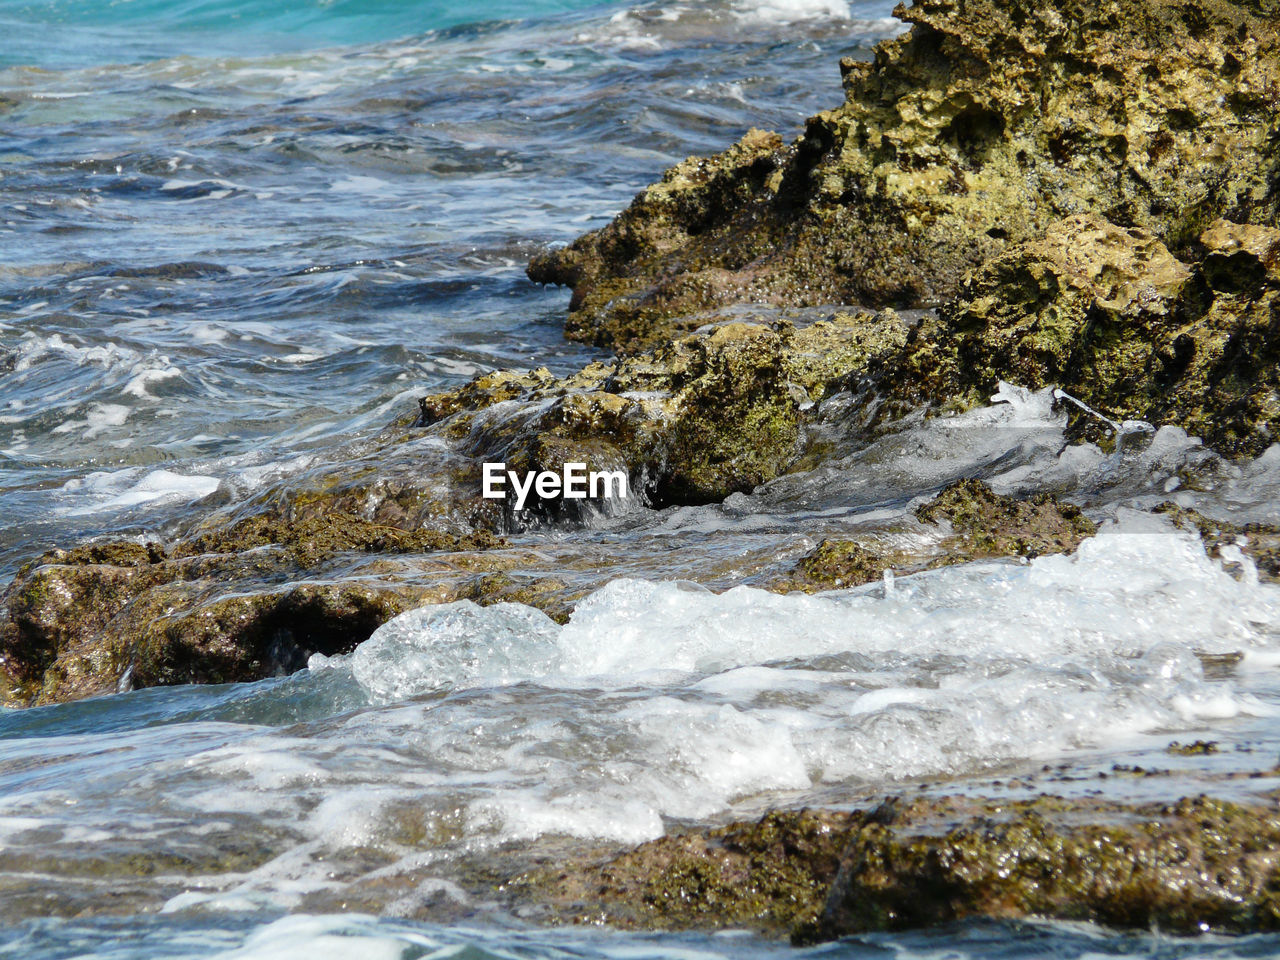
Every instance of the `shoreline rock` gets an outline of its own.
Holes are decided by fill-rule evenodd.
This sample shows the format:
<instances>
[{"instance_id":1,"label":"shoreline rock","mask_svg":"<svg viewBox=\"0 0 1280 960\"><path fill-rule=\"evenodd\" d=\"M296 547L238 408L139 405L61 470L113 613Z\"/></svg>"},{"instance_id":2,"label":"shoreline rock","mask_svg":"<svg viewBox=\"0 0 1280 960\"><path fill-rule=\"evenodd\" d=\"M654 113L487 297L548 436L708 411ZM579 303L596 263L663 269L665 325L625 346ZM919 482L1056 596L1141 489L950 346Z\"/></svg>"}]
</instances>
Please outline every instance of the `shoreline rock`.
<instances>
[{"instance_id":1,"label":"shoreline rock","mask_svg":"<svg viewBox=\"0 0 1280 960\"><path fill-rule=\"evenodd\" d=\"M1160 929L1185 935L1206 932L1246 933L1280 929L1280 820L1269 798L1248 806L1203 796L1139 805L1042 794L1030 800L998 801L959 795L911 799L894 796L869 809L850 812L816 809L771 812L758 821L677 831L622 852L573 856L495 881L495 889L507 904L538 904L543 921L659 930L744 928L804 945L871 931L920 929L972 918L1042 918L1096 922L1117 928Z\"/></svg>"},{"instance_id":2,"label":"shoreline rock","mask_svg":"<svg viewBox=\"0 0 1280 960\"><path fill-rule=\"evenodd\" d=\"M1280 436L1280 229L1213 222L1200 237L1203 252L1199 260L1179 261L1151 233L1137 228L1123 229L1092 216L1078 216L1053 224L1041 239L1012 247L967 277L958 299L912 330L909 344L872 374L878 387L892 399L887 410L906 410L925 402L941 409L963 409L985 400L1003 379L1031 389L1057 386L1115 421L1136 420L1179 426L1229 458L1256 457ZM1099 438L1101 421L1076 411L1076 437Z\"/></svg>"},{"instance_id":3,"label":"shoreline rock","mask_svg":"<svg viewBox=\"0 0 1280 960\"><path fill-rule=\"evenodd\" d=\"M116 540L50 553L24 567L2 597L8 616L0 625L0 693L6 706L38 705L116 692L125 678L128 688L189 683L217 683L258 680L303 668L310 653L346 654L392 616L418 606L468 599L485 604L509 600L530 605L565 623L579 598L614 577L623 557L582 557L575 572L560 558L541 557L485 532L462 536L427 530L411 532L338 514L293 521L258 514L217 529L206 521L193 535L169 545ZM996 495L979 480L951 485L915 511L918 525L941 532L916 550L888 549L874 541L826 539L788 568L747 578L739 570L721 588L745 581L775 592L843 588L879 579L887 568L906 573L969 560L1070 551L1094 528L1076 507L1043 496L1024 501ZM712 562L686 575L714 580L716 567ZM403 567L386 567L398 556Z\"/></svg>"},{"instance_id":4,"label":"shoreline rock","mask_svg":"<svg viewBox=\"0 0 1280 960\"><path fill-rule=\"evenodd\" d=\"M572 338L631 352L688 329L695 315L732 303L810 306L831 303L906 306L938 305L957 295L966 273L1014 245L1036 239L1055 221L1086 212L1148 233L1182 256L1214 219L1280 226L1280 96L1280 7L1272 0L1215 0L1190 6L1171 0L1076 0L1065 7L1029 4L1019 0L934 0L894 10L913 29L876 47L874 62L842 61L846 103L810 119L802 136L789 146L776 134L753 130L722 154L678 163L607 226L532 261L530 279L573 288L567 334Z\"/></svg>"}]
</instances>

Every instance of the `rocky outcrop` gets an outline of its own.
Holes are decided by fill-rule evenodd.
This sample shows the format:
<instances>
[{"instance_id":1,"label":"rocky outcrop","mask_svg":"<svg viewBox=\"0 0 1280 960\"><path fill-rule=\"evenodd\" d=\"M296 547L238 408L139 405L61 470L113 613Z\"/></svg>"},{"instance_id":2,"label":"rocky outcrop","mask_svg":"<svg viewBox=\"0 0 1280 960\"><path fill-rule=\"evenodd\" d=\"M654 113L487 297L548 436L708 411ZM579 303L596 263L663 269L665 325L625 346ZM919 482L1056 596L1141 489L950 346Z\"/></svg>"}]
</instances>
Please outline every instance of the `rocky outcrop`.
<instances>
[{"instance_id":1,"label":"rocky outcrop","mask_svg":"<svg viewBox=\"0 0 1280 960\"><path fill-rule=\"evenodd\" d=\"M1175 524L1198 534L1209 556L1224 563L1228 569L1241 565L1241 555L1254 565L1254 571L1262 581L1280 582L1280 526L1256 522L1237 524L1207 517L1197 511L1179 506L1171 501L1155 507L1154 513L1165 516Z\"/></svg>"},{"instance_id":2,"label":"rocky outcrop","mask_svg":"<svg viewBox=\"0 0 1280 960\"><path fill-rule=\"evenodd\" d=\"M1097 532L1096 524L1085 516L1077 505L1061 502L1050 494L1038 494L1024 500L996 494L982 481L967 479L948 485L933 500L915 509L916 518L929 523L946 523L950 528L953 541L945 559L946 564L1001 557L1035 558L1042 555L1072 552L1084 540Z\"/></svg>"},{"instance_id":3,"label":"rocky outcrop","mask_svg":"<svg viewBox=\"0 0 1280 960\"><path fill-rule=\"evenodd\" d=\"M1035 240L1057 220L1085 213L1136 229L1182 256L1214 219L1280 226L1280 8L1274 0L1118 0L1044 4L1018 0L929 0L896 11L913 29L877 48L873 62L843 61L845 105L812 118L796 143L755 129L718 157L689 159L673 168L608 226L533 261L530 277L574 288L567 331L573 338L633 351L699 323L698 314L730 303L920 305L945 302L957 293L967 272L1019 243Z\"/></svg>"},{"instance_id":4,"label":"rocky outcrop","mask_svg":"<svg viewBox=\"0 0 1280 960\"><path fill-rule=\"evenodd\" d=\"M427 530L407 531L336 514L294 521L261 514L219 526L209 517L190 535L168 544L115 541L49 553L24 567L3 597L8 619L0 625L0 701L10 706L66 701L134 687L257 680L302 668L312 653L347 653L390 618L414 606L468 599L481 603L518 602L533 606L564 623L577 600L637 561L625 545L612 552L567 543L553 554L513 546L485 532L462 536ZM888 569L903 574L969 560L1069 551L1094 528L1076 507L1042 496L1023 501L996 495L981 482L964 480L915 510L918 547L904 550L869 536L859 541L827 539L794 562L784 540L750 582L773 591L833 589L878 580ZM714 552L682 560L685 575L721 589L743 581L742 569L724 572Z\"/></svg>"},{"instance_id":5,"label":"rocky outcrop","mask_svg":"<svg viewBox=\"0 0 1280 960\"><path fill-rule=\"evenodd\" d=\"M1180 426L1228 457L1255 456L1276 440L1280 422L1280 264L1275 2L1077 1L1060 10L1011 0L935 1L906 10L912 33L879 48L874 64L846 64L847 104L814 119L796 145L755 130L720 157L680 164L611 225L532 265L533 275L575 285L570 334L624 348L625 355L558 378L546 370L494 372L429 398L374 439L355 441L332 462L212 511L163 545L126 541L47 555L21 572L3 599L8 618L0 629L0 690L6 703L51 702L136 685L254 679L301 666L309 652L342 653L408 605L459 598L523 600L564 619L577 599L624 563L586 548L548 560L499 545L498 532L591 525L616 503L534 499L525 512L481 497L481 462L502 460L513 471L558 471L569 462L628 475L634 503L655 507L716 503L870 440L911 416L984 404L1003 380L1028 388L1059 387L1078 401L1070 436L1110 443L1126 419ZM827 589L959 560L1070 550L1091 528L1077 510L1047 499L1008 501L974 485L949 490L915 519L945 526L918 550L835 536L750 562L735 575L773 589ZM730 302L810 303L831 300L946 302L932 314L894 312L703 312ZM1239 530L1263 576L1275 576L1274 537L1265 530ZM704 556L686 571L696 579L715 566Z\"/></svg>"},{"instance_id":6,"label":"rocky outcrop","mask_svg":"<svg viewBox=\"0 0 1280 960\"><path fill-rule=\"evenodd\" d=\"M878 372L878 384L906 410L923 403L954 408L984 402L1004 379L1032 389L1056 385L1116 422L1131 419L1180 426L1226 456L1256 456L1280 434L1280 230L1215 221L1199 236L1199 255L1183 263L1148 230L1119 227L1089 215L1053 223L1042 238L1009 249L966 278L958 298L912 331L909 345Z\"/></svg>"},{"instance_id":7,"label":"rocky outcrop","mask_svg":"<svg viewBox=\"0 0 1280 960\"><path fill-rule=\"evenodd\" d=\"M799 456L804 413L829 390L906 343L907 324L891 313L839 315L799 328L789 323L727 323L620 362L592 364L571 377L555 378L546 371L487 373L456 390L422 399L420 420L391 426L353 460L329 465L195 520L188 532L168 543L114 542L49 553L21 571L3 598L8 620L0 628L5 703L43 703L114 691L125 678L136 686L252 680L300 668L311 653L345 653L398 612L420 604L461 599L526 601L563 620L576 597L603 582L617 558L580 555L555 561L553 575L538 556L506 547L488 528L583 522L608 502L533 499L525 510L481 497L481 462L504 460L511 471L559 470L570 461L628 473L634 501L653 504L713 502L777 476Z\"/></svg>"},{"instance_id":8,"label":"rocky outcrop","mask_svg":"<svg viewBox=\"0 0 1280 960\"><path fill-rule=\"evenodd\" d=\"M499 885L505 895L544 905L559 922L600 922L651 929L744 927L774 934L789 932L796 943L809 943L870 931L924 928L968 918L1046 917L1183 933L1265 931L1280 928L1280 820L1270 806L1244 806L1204 797L1140 806L1042 795L1034 800L997 802L961 797L907 800L894 797L869 810L849 814L817 810L771 813L758 822L672 834L625 852L595 859L578 857L507 879Z\"/></svg>"},{"instance_id":9,"label":"rocky outcrop","mask_svg":"<svg viewBox=\"0 0 1280 960\"><path fill-rule=\"evenodd\" d=\"M585 462L590 470L625 470L633 490L651 505L708 503L756 486L787 471L799 456L804 410L894 354L907 342L909 325L891 310L877 314L839 314L799 328L786 320L771 323L728 321L635 356L590 365L572 377L556 379L543 369L527 373L504 372L482 376L457 390L422 399L423 421L455 439L472 462L503 461L513 470L560 470L565 462ZM534 503L534 509L572 509L573 503ZM477 467L472 485L480 486Z\"/></svg>"}]
</instances>

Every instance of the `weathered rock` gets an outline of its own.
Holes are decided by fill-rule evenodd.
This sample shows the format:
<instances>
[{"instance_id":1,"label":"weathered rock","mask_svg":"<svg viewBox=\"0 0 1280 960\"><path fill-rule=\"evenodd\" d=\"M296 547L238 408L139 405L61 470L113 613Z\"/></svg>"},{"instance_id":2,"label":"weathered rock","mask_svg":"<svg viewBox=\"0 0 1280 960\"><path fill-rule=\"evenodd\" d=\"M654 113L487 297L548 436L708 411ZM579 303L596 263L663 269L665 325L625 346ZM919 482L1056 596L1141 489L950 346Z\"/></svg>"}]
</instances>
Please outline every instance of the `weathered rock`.
<instances>
[{"instance_id":1,"label":"weathered rock","mask_svg":"<svg viewBox=\"0 0 1280 960\"><path fill-rule=\"evenodd\" d=\"M600 862L571 862L522 874L502 883L503 894L521 900L530 900L550 907L558 919L569 922L604 922L621 927L671 929L737 927L782 934L797 926L815 923L838 868L850 825L861 817L829 811L772 812L756 823L738 823L724 828L665 836Z\"/></svg>"},{"instance_id":2,"label":"weathered rock","mask_svg":"<svg viewBox=\"0 0 1280 960\"><path fill-rule=\"evenodd\" d=\"M511 470L560 470L565 462L583 462L592 470L625 470L635 491L653 505L714 502L736 491L746 491L786 471L799 453L802 410L851 377L858 376L907 342L908 325L890 310L880 314L839 315L805 326L731 321L674 341L645 354L588 366L574 376L557 380L545 372L488 374L455 391L422 399L423 421L458 440L476 465L471 483L479 489L478 462L503 460Z\"/></svg>"},{"instance_id":3,"label":"weathered rock","mask_svg":"<svg viewBox=\"0 0 1280 960\"><path fill-rule=\"evenodd\" d=\"M880 548L878 544L831 538L826 538L796 562L789 582L769 585L775 589L779 587L811 591L844 588L881 580L886 570L902 571L914 558Z\"/></svg>"},{"instance_id":4,"label":"weathered rock","mask_svg":"<svg viewBox=\"0 0 1280 960\"><path fill-rule=\"evenodd\" d=\"M819 810L770 813L759 821L671 834L624 852L574 856L498 881L499 894L521 904L540 904L554 920L653 929L746 927L808 943L869 931L920 928L976 917L999 919L1038 917L1093 921L1114 926L1188 933L1208 930L1247 932L1280 929L1280 817L1273 806L1243 806L1201 796L1164 804L1135 805L1043 795L1031 800L999 802L960 796L916 799L889 798L873 809L848 813Z\"/></svg>"},{"instance_id":5,"label":"weathered rock","mask_svg":"<svg viewBox=\"0 0 1280 960\"><path fill-rule=\"evenodd\" d=\"M1276 440L1280 415L1280 230L1215 221L1201 236L1202 258L1188 265L1176 260L1152 234L1140 228L1124 229L1091 216L1078 216L1053 224L1041 239L1014 246L969 276L958 299L912 330L909 344L875 373L878 387L897 401L887 412L929 403L941 408L961 408L985 401L1003 380L1033 389L1057 385L1114 421L1135 419L1180 426L1226 456L1255 456ZM1101 422L1075 412L1077 422L1097 428Z\"/></svg>"},{"instance_id":6,"label":"weathered rock","mask_svg":"<svg viewBox=\"0 0 1280 960\"><path fill-rule=\"evenodd\" d=\"M13 704L52 702L114 691L126 674L134 686L254 680L303 667L309 653L346 653L389 618L419 603L456 598L468 576L442 594L439 585L394 583L297 581L324 563L346 555L489 549L502 542L488 533L460 536L425 530L403 531L340 514L293 521L257 515L215 531L211 528L167 550L157 543L114 542L51 552L23 568L2 598L9 617L0 627L0 642L6 702Z\"/></svg>"},{"instance_id":7,"label":"weathered rock","mask_svg":"<svg viewBox=\"0 0 1280 960\"><path fill-rule=\"evenodd\" d=\"M355 552L388 554L489 549L503 544L501 538L484 531L463 535L428 529L409 530L367 521L341 512L291 519L265 514L251 516L219 529L205 530L177 545L171 554L174 559L212 554L238 553L266 546L283 547L299 568L309 568L342 553Z\"/></svg>"},{"instance_id":8,"label":"weathered rock","mask_svg":"<svg viewBox=\"0 0 1280 960\"><path fill-rule=\"evenodd\" d=\"M1075 505L1061 502L1050 494L1039 494L1023 500L996 494L983 482L970 479L956 482L943 489L934 500L917 508L916 517L929 523L948 522L955 535L943 544L947 552L942 561L948 564L1000 557L1034 558L1041 555L1072 552L1084 539L1096 533L1096 525Z\"/></svg>"},{"instance_id":9,"label":"weathered rock","mask_svg":"<svg viewBox=\"0 0 1280 960\"><path fill-rule=\"evenodd\" d=\"M1147 232L1180 254L1216 218L1276 226L1280 199L1280 9L1274 0L1210 0L1190 6L1177 0L1079 0L1054 6L1018 0L929 0L894 12L913 26L908 35L878 46L873 63L843 61L846 103L809 120L804 136L788 147L778 135L754 130L718 157L685 160L643 193L613 223L531 263L530 277L573 287L569 336L626 350L642 347L698 321L691 315L729 303L819 304L837 302L904 305L939 303L955 295L966 272L1014 244L1034 239L1058 219L1087 212Z\"/></svg>"},{"instance_id":10,"label":"weathered rock","mask_svg":"<svg viewBox=\"0 0 1280 960\"><path fill-rule=\"evenodd\" d=\"M797 940L827 939L862 931L924 927L970 917L1012 918L1034 916L1093 921L1115 926L1188 933L1206 930L1260 931L1280 928L1280 819L1273 808L1249 808L1202 797L1135 808L1045 797L1033 801L969 810L951 824L940 824L937 810L924 803L905 805L853 832L818 924L795 931Z\"/></svg>"},{"instance_id":11,"label":"weathered rock","mask_svg":"<svg viewBox=\"0 0 1280 960\"><path fill-rule=\"evenodd\" d=\"M1072 552L1082 540L1096 533L1096 526L1075 506L1043 493L1023 500L996 494L982 480L968 479L951 484L914 511L916 519L930 525L945 525L947 533L939 539L918 539L914 548L886 544L883 540L854 540L827 538L799 559L788 574L765 583L768 589L813 591L849 587L881 580L886 571L902 574L973 561L1012 557L1032 558L1047 554Z\"/></svg>"}]
</instances>

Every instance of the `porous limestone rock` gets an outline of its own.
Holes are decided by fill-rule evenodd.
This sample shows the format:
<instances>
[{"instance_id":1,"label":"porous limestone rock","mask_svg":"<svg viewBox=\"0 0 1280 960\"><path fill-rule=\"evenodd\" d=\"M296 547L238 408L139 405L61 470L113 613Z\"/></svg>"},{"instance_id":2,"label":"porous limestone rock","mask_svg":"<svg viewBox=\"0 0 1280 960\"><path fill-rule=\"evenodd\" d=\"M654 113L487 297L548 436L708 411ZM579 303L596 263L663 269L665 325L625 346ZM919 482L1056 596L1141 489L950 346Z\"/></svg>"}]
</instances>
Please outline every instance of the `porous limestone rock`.
<instances>
[{"instance_id":1,"label":"porous limestone rock","mask_svg":"<svg viewBox=\"0 0 1280 960\"><path fill-rule=\"evenodd\" d=\"M633 351L699 323L698 313L729 303L923 305L945 302L956 294L966 273L1014 244L1034 240L1058 219L1086 213L1145 232L1181 256L1214 219L1280 226L1280 4L1275 0L1076 0L1052 5L1034 0L924 0L894 11L912 30L877 47L873 62L842 61L846 103L810 119L802 136L789 146L776 134L753 130L722 154L680 162L608 225L530 263L531 279L572 286L569 337Z\"/></svg>"}]
</instances>

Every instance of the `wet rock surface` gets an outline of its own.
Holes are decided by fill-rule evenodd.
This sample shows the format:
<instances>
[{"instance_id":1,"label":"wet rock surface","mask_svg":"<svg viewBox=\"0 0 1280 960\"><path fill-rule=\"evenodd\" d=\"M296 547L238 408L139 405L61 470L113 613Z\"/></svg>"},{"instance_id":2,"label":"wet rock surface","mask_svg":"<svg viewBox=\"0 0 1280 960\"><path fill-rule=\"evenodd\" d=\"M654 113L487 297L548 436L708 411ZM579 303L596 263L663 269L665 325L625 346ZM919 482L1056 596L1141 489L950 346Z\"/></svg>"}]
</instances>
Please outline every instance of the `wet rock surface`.
<instances>
[{"instance_id":1,"label":"wet rock surface","mask_svg":"<svg viewBox=\"0 0 1280 960\"><path fill-rule=\"evenodd\" d=\"M1002 807L988 804L966 811L963 800L951 814L960 822L940 823L928 804L894 804L852 835L818 923L795 931L798 940L823 939L866 930L900 929L944 923L971 916L1004 917L1036 916L1095 921L1113 926L1161 929L1185 933L1208 930L1274 930L1280 922L1276 901L1276 858L1280 843L1280 823L1273 809L1248 808L1203 797L1185 798L1175 803L1128 808L1102 803L1072 803L1046 797Z\"/></svg>"},{"instance_id":2,"label":"wet rock surface","mask_svg":"<svg viewBox=\"0 0 1280 960\"><path fill-rule=\"evenodd\" d=\"M981 403L1003 380L1034 388L1058 386L1113 421L1136 420L1180 426L1228 457L1256 456L1273 442L1280 390L1274 344L1280 318L1280 274L1276 273L1280 230L1216 221L1202 235L1203 256L1184 265L1147 230L1121 228L1088 215L1054 223L1041 239L1011 248L967 278L956 301L916 328L907 349L886 364L879 381L906 406L925 401L943 407ZM1076 411L1082 434L1096 437L1105 428L1101 419Z\"/></svg>"},{"instance_id":3,"label":"wet rock surface","mask_svg":"<svg viewBox=\"0 0 1280 960\"><path fill-rule=\"evenodd\" d=\"M889 546L882 538L860 541L827 538L797 560L790 574L767 584L773 590L799 589L809 591L849 587L881 580L886 573L899 575L959 563L1002 558L1030 559L1045 554L1072 552L1083 539L1096 533L1097 527L1076 505L1060 502L1052 495L1040 494L1024 500L994 493L986 483L973 478L948 485L933 499L915 508L913 517L943 534L939 538L921 540L915 549Z\"/></svg>"},{"instance_id":4,"label":"wet rock surface","mask_svg":"<svg viewBox=\"0 0 1280 960\"><path fill-rule=\"evenodd\" d=\"M788 322L728 321L633 357L593 364L572 377L556 379L546 372L486 374L454 392L429 396L422 401L424 422L461 441L463 450L476 461L504 461L510 470L560 470L565 462L582 461L592 470L623 469L629 474L631 487L653 505L709 503L752 488L787 471L799 457L804 411L905 344L909 327L896 313L839 313L801 327Z\"/></svg>"},{"instance_id":5,"label":"wet rock surface","mask_svg":"<svg viewBox=\"0 0 1280 960\"><path fill-rule=\"evenodd\" d=\"M539 905L547 918L563 923L602 923L647 929L746 928L808 944L869 931L917 929L978 917L1005 919L1034 917L1094 921L1110 926L1144 929L1154 925L1174 933L1273 930L1280 924L1276 901L1280 822L1269 799L1251 806L1196 795L1171 802L1134 805L1044 794L1030 800L1002 801L955 795L915 799L893 797L854 813L815 809L771 813L758 820L711 829L679 831L621 853L571 854L561 861L493 881L500 896Z\"/></svg>"},{"instance_id":6,"label":"wet rock surface","mask_svg":"<svg viewBox=\"0 0 1280 960\"><path fill-rule=\"evenodd\" d=\"M897 8L912 31L877 48L873 62L843 61L846 104L810 119L803 136L789 146L777 135L754 130L718 157L688 159L639 196L613 223L531 263L530 277L573 287L569 336L622 349L636 349L689 326L691 315L729 303L813 304L843 302L906 306L943 302L958 293L966 273L1014 244L1034 240L1058 219L1088 212L1128 228L1141 229L1180 254L1215 220L1277 225L1277 85L1280 81L1280 13L1274 3L1076 2L1063 7L991 0L972 4L946 1Z\"/></svg>"},{"instance_id":7,"label":"wet rock surface","mask_svg":"<svg viewBox=\"0 0 1280 960\"><path fill-rule=\"evenodd\" d=\"M551 909L559 922L604 923L625 927L670 929L744 927L778 935L817 921L829 887L836 876L851 825L861 821L861 816L829 811L773 812L755 823L738 823L722 828L669 835L598 863L570 863L533 870L500 883L502 894L531 900Z\"/></svg>"},{"instance_id":8,"label":"wet rock surface","mask_svg":"<svg viewBox=\"0 0 1280 960\"><path fill-rule=\"evenodd\" d=\"M1280 526L1256 522L1240 524L1209 518L1195 510L1182 507L1170 501L1156 506L1154 512L1168 518L1181 528L1194 530L1200 537L1209 555L1232 566L1240 565L1242 556L1254 565L1253 571L1242 571L1243 575L1256 575L1265 580L1280 581Z\"/></svg>"}]
</instances>

